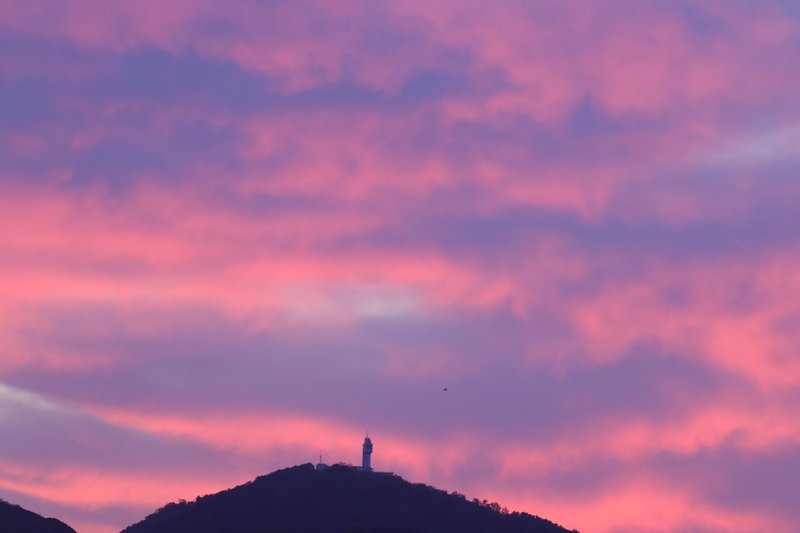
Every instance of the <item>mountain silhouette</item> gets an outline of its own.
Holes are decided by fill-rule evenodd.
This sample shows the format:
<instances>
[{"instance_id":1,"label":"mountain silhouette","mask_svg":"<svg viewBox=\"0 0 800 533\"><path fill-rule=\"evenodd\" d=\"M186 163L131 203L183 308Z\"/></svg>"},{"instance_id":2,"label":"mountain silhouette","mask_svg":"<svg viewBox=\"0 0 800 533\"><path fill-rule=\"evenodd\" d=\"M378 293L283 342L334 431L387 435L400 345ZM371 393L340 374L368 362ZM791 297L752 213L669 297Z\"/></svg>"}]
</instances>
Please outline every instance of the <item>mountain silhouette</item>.
<instances>
[{"instance_id":1,"label":"mountain silhouette","mask_svg":"<svg viewBox=\"0 0 800 533\"><path fill-rule=\"evenodd\" d=\"M75 530L56 519L52 518L45 518L37 514L27 510L19 506L0 500L0 533L75 533Z\"/></svg>"},{"instance_id":2,"label":"mountain silhouette","mask_svg":"<svg viewBox=\"0 0 800 533\"><path fill-rule=\"evenodd\" d=\"M395 475L371 472L345 465L334 465L318 471L310 463L277 471L240 486L211 495L199 497L193 502L170 503L140 522L125 529L123 533L251 533L315 532L362 533L372 532L393 533L464 533L481 532L504 533L563 533L567 530L547 520L524 513L509 513L498 504L467 499L463 495L445 492L423 484L412 484Z\"/></svg>"}]
</instances>

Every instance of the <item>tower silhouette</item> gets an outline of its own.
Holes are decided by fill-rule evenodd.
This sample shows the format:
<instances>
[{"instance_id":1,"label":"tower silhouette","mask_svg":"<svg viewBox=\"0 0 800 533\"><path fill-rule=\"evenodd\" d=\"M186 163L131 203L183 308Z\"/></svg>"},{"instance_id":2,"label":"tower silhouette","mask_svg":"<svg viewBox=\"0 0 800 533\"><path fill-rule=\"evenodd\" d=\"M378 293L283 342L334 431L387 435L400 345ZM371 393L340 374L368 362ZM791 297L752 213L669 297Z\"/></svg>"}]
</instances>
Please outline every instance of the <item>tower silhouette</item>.
<instances>
[{"instance_id":1,"label":"tower silhouette","mask_svg":"<svg viewBox=\"0 0 800 533\"><path fill-rule=\"evenodd\" d=\"M367 434L364 440L362 448L362 470L370 471L372 470L371 463L371 456L373 448L372 442Z\"/></svg>"}]
</instances>

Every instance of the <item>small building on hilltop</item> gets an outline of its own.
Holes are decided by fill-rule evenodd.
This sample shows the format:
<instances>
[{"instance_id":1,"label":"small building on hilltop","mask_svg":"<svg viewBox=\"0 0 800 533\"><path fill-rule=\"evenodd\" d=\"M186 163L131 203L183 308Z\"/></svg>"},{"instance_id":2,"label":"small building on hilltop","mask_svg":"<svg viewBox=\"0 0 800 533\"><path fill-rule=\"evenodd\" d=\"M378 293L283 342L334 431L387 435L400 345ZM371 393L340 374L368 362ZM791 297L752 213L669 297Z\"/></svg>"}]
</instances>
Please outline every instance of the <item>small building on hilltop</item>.
<instances>
[{"instance_id":1,"label":"small building on hilltop","mask_svg":"<svg viewBox=\"0 0 800 533\"><path fill-rule=\"evenodd\" d=\"M367 434L364 439L362 446L362 461L360 467L349 465L345 465L366 472L371 472L377 474L383 474L394 475L390 472L376 472L372 467L371 457L373 450L373 444L368 434ZM322 455L320 452L319 461L315 466L315 470L320 471L327 469L330 466L322 462Z\"/></svg>"}]
</instances>

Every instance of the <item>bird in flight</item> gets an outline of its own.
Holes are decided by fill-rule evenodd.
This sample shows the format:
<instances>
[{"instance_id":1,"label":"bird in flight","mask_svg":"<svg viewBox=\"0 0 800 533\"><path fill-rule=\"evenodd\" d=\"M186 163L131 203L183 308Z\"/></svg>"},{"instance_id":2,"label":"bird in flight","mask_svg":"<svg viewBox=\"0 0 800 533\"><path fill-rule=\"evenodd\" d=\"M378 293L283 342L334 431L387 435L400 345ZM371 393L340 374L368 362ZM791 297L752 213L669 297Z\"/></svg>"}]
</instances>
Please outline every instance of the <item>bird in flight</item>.
<instances>
[{"instance_id":1,"label":"bird in flight","mask_svg":"<svg viewBox=\"0 0 800 533\"><path fill-rule=\"evenodd\" d=\"M443 387L443 391L447 391L449 390L445 387L444 389Z\"/></svg>"}]
</instances>

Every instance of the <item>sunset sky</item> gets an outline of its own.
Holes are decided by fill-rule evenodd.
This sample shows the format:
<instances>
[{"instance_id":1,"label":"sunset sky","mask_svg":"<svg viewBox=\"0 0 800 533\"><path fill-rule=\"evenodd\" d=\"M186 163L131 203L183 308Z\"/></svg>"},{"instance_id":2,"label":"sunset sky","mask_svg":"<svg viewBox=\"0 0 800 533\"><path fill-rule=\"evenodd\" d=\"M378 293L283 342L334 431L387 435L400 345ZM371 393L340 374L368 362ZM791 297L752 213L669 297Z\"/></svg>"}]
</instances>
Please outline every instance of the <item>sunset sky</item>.
<instances>
[{"instance_id":1,"label":"sunset sky","mask_svg":"<svg viewBox=\"0 0 800 533\"><path fill-rule=\"evenodd\" d=\"M374 467L591 532L796 532L800 507L800 2L787 1L252 1L0 1L0 498L65 521L82 533L113 533L173 500L215 492L286 466L315 461L358 463L365 430L374 441Z\"/></svg>"}]
</instances>

